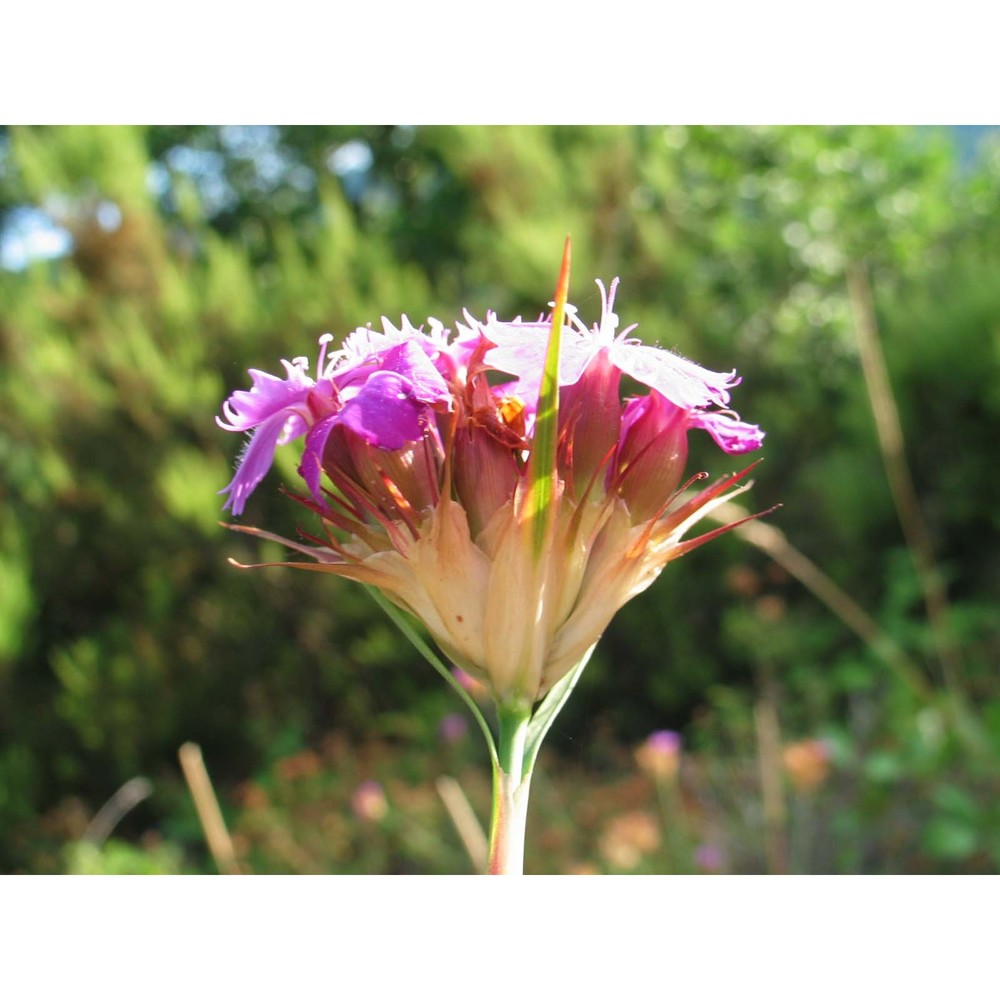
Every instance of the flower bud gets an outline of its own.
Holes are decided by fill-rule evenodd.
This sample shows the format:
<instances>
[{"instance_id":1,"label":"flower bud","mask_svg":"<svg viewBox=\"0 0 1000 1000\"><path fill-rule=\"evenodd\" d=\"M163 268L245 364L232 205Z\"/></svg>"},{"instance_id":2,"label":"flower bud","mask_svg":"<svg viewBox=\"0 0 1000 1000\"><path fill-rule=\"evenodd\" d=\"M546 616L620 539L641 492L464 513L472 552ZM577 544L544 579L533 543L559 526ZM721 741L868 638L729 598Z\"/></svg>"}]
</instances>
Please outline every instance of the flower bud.
<instances>
[{"instance_id":1,"label":"flower bud","mask_svg":"<svg viewBox=\"0 0 1000 1000\"><path fill-rule=\"evenodd\" d=\"M481 427L470 425L456 430L453 446L453 482L459 500L467 512L470 532L476 538L486 526L494 514L512 498L518 481L518 466L511 447L503 444Z\"/></svg>"},{"instance_id":2,"label":"flower bud","mask_svg":"<svg viewBox=\"0 0 1000 1000\"><path fill-rule=\"evenodd\" d=\"M630 400L626 403L621 423L621 441L615 459L613 482L628 507L633 525L658 517L682 480L687 454L687 412L669 401L657 391L651 391L648 396Z\"/></svg>"},{"instance_id":3,"label":"flower bud","mask_svg":"<svg viewBox=\"0 0 1000 1000\"><path fill-rule=\"evenodd\" d=\"M567 430L560 452L560 475L565 479L575 498L579 499L606 468L618 442L622 420L622 408L619 395L621 372L610 363L608 350L602 348L590 362L578 381L563 388L560 397L561 418Z\"/></svg>"},{"instance_id":4,"label":"flower bud","mask_svg":"<svg viewBox=\"0 0 1000 1000\"><path fill-rule=\"evenodd\" d=\"M421 514L433 508L437 500L441 458L439 447L431 434L395 450L385 450L372 445L348 427L336 426L330 431L324 447L322 467L329 479L353 499L357 499L370 516L378 515L392 520L419 519Z\"/></svg>"}]
</instances>

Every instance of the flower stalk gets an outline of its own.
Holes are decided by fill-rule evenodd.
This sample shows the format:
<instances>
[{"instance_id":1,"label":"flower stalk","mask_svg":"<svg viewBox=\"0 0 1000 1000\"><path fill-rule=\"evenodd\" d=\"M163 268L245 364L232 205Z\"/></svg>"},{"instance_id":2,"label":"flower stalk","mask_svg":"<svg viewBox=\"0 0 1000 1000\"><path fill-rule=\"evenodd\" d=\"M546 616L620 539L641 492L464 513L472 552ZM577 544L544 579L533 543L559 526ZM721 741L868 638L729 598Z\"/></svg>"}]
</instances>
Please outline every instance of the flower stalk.
<instances>
[{"instance_id":1,"label":"flower stalk","mask_svg":"<svg viewBox=\"0 0 1000 1000\"><path fill-rule=\"evenodd\" d=\"M523 875L523 863L528 801L532 771L526 755L531 709L522 703L498 707L499 742L498 747L499 762L494 768L493 783L493 797L487 874Z\"/></svg>"}]
</instances>

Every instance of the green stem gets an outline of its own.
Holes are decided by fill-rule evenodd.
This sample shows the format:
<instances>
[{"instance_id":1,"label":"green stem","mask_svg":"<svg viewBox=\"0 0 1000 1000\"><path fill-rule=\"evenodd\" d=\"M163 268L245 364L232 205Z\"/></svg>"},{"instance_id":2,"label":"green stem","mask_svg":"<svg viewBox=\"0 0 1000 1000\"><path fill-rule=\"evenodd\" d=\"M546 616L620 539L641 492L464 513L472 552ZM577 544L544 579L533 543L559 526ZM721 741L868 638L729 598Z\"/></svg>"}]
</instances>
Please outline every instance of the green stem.
<instances>
[{"instance_id":1,"label":"green stem","mask_svg":"<svg viewBox=\"0 0 1000 1000\"><path fill-rule=\"evenodd\" d=\"M494 768L493 798L487 874L523 874L524 843L531 774L531 766L525 754L531 710L530 706L517 703L498 706L499 739L497 764Z\"/></svg>"}]
</instances>

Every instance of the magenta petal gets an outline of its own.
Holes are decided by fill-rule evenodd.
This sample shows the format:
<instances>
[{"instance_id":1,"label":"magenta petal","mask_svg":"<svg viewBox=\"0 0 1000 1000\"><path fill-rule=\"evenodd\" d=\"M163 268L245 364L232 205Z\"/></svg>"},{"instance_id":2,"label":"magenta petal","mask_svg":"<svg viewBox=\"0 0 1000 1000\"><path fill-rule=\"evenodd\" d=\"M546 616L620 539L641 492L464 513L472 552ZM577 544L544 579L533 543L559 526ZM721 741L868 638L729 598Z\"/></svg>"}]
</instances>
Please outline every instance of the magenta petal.
<instances>
[{"instance_id":1,"label":"magenta petal","mask_svg":"<svg viewBox=\"0 0 1000 1000\"><path fill-rule=\"evenodd\" d=\"M278 412L304 403L314 383L299 366L282 361L289 376L285 379L257 370L249 371L254 386L249 390L236 390L222 406L226 421L216 417L219 427L232 431L246 431L255 427Z\"/></svg>"},{"instance_id":2,"label":"magenta petal","mask_svg":"<svg viewBox=\"0 0 1000 1000\"><path fill-rule=\"evenodd\" d=\"M447 384L422 348L414 340L409 340L387 351L380 366L380 370L395 373L402 376L411 384L414 397L421 402L430 403L447 403L451 397Z\"/></svg>"},{"instance_id":3,"label":"magenta petal","mask_svg":"<svg viewBox=\"0 0 1000 1000\"><path fill-rule=\"evenodd\" d=\"M760 447L765 436L758 426L743 422L726 412L692 412L689 416L690 425L707 431L725 452L735 454L754 450Z\"/></svg>"},{"instance_id":4,"label":"magenta petal","mask_svg":"<svg viewBox=\"0 0 1000 1000\"><path fill-rule=\"evenodd\" d=\"M550 322L513 322L505 323L494 321L483 327L483 335L497 346L485 353L485 363L491 368L517 376L520 390L534 403L538 395L551 329ZM563 386L575 384L581 376L593 354L596 346L591 337L567 325L563 327L560 348L559 385Z\"/></svg>"},{"instance_id":5,"label":"magenta petal","mask_svg":"<svg viewBox=\"0 0 1000 1000\"><path fill-rule=\"evenodd\" d=\"M342 410L319 421L311 429L306 440L306 446L298 470L314 498L321 499L321 479L323 458L327 440L333 428L339 424L358 435L370 444L385 450L395 450L420 438L424 432L420 417L427 407L415 398L411 381L394 372L380 371L371 374L356 395L345 404Z\"/></svg>"},{"instance_id":6,"label":"magenta petal","mask_svg":"<svg viewBox=\"0 0 1000 1000\"><path fill-rule=\"evenodd\" d=\"M239 460L237 471L231 483L221 492L230 494L223 509L231 509L235 515L242 514L248 496L264 477L272 464L276 447L302 435L308 429L304 413L310 412L308 399L316 384L305 373L301 365L283 361L287 376L283 379L258 370L251 370L252 389L235 391L223 405L224 420L216 417L219 426L232 432L254 431Z\"/></svg>"},{"instance_id":7,"label":"magenta petal","mask_svg":"<svg viewBox=\"0 0 1000 1000\"><path fill-rule=\"evenodd\" d=\"M656 390L676 405L689 409L715 405L727 405L730 399L728 390L740 382L735 372L719 373L706 369L680 356L662 349L619 339L611 346L611 360L622 371L644 385Z\"/></svg>"},{"instance_id":8,"label":"magenta petal","mask_svg":"<svg viewBox=\"0 0 1000 1000\"><path fill-rule=\"evenodd\" d=\"M322 500L320 486L323 457L328 436L341 418L339 413L327 417L314 425L310 430L306 440L306 446L298 470L313 497L318 501Z\"/></svg>"},{"instance_id":9,"label":"magenta petal","mask_svg":"<svg viewBox=\"0 0 1000 1000\"><path fill-rule=\"evenodd\" d=\"M220 492L229 495L223 509L231 509L234 515L242 514L248 497L265 476L272 464L276 447L285 429L287 414L279 412L259 425L248 442L240 458L237 470L230 484Z\"/></svg>"},{"instance_id":10,"label":"magenta petal","mask_svg":"<svg viewBox=\"0 0 1000 1000\"><path fill-rule=\"evenodd\" d=\"M382 371L372 374L359 392L344 407L338 416L340 422L375 446L387 450L395 450L420 438L424 432L419 418L425 407L414 396L413 387L409 380L395 373Z\"/></svg>"}]
</instances>

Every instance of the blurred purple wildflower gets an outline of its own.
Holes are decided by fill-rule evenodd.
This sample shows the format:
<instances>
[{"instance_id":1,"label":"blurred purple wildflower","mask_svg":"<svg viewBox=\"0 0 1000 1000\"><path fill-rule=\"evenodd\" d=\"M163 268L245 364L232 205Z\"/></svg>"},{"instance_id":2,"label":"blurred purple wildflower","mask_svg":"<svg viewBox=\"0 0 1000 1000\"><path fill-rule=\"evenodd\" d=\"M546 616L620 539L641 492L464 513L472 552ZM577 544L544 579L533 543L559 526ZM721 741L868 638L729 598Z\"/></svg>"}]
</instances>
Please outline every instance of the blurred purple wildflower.
<instances>
[{"instance_id":1,"label":"blurred purple wildflower","mask_svg":"<svg viewBox=\"0 0 1000 1000\"><path fill-rule=\"evenodd\" d=\"M652 732L635 751L635 758L640 768L650 776L659 779L670 779L676 775L679 767L682 742L681 734L668 730L661 730Z\"/></svg>"},{"instance_id":2,"label":"blurred purple wildflower","mask_svg":"<svg viewBox=\"0 0 1000 1000\"><path fill-rule=\"evenodd\" d=\"M378 822L385 818L388 812L388 805L382 785L378 782L373 780L368 780L361 783L355 790L351 798L351 810L357 818L365 822Z\"/></svg>"},{"instance_id":3,"label":"blurred purple wildflower","mask_svg":"<svg viewBox=\"0 0 1000 1000\"><path fill-rule=\"evenodd\" d=\"M718 847L706 843L698 846L695 851L694 860L698 869L707 874L716 874L723 870L725 862L724 854Z\"/></svg>"},{"instance_id":4,"label":"blurred purple wildflower","mask_svg":"<svg viewBox=\"0 0 1000 1000\"><path fill-rule=\"evenodd\" d=\"M438 734L441 741L447 744L454 744L459 742L467 735L469 727L467 719L464 715L456 713L449 713L442 718L438 727Z\"/></svg>"}]
</instances>

